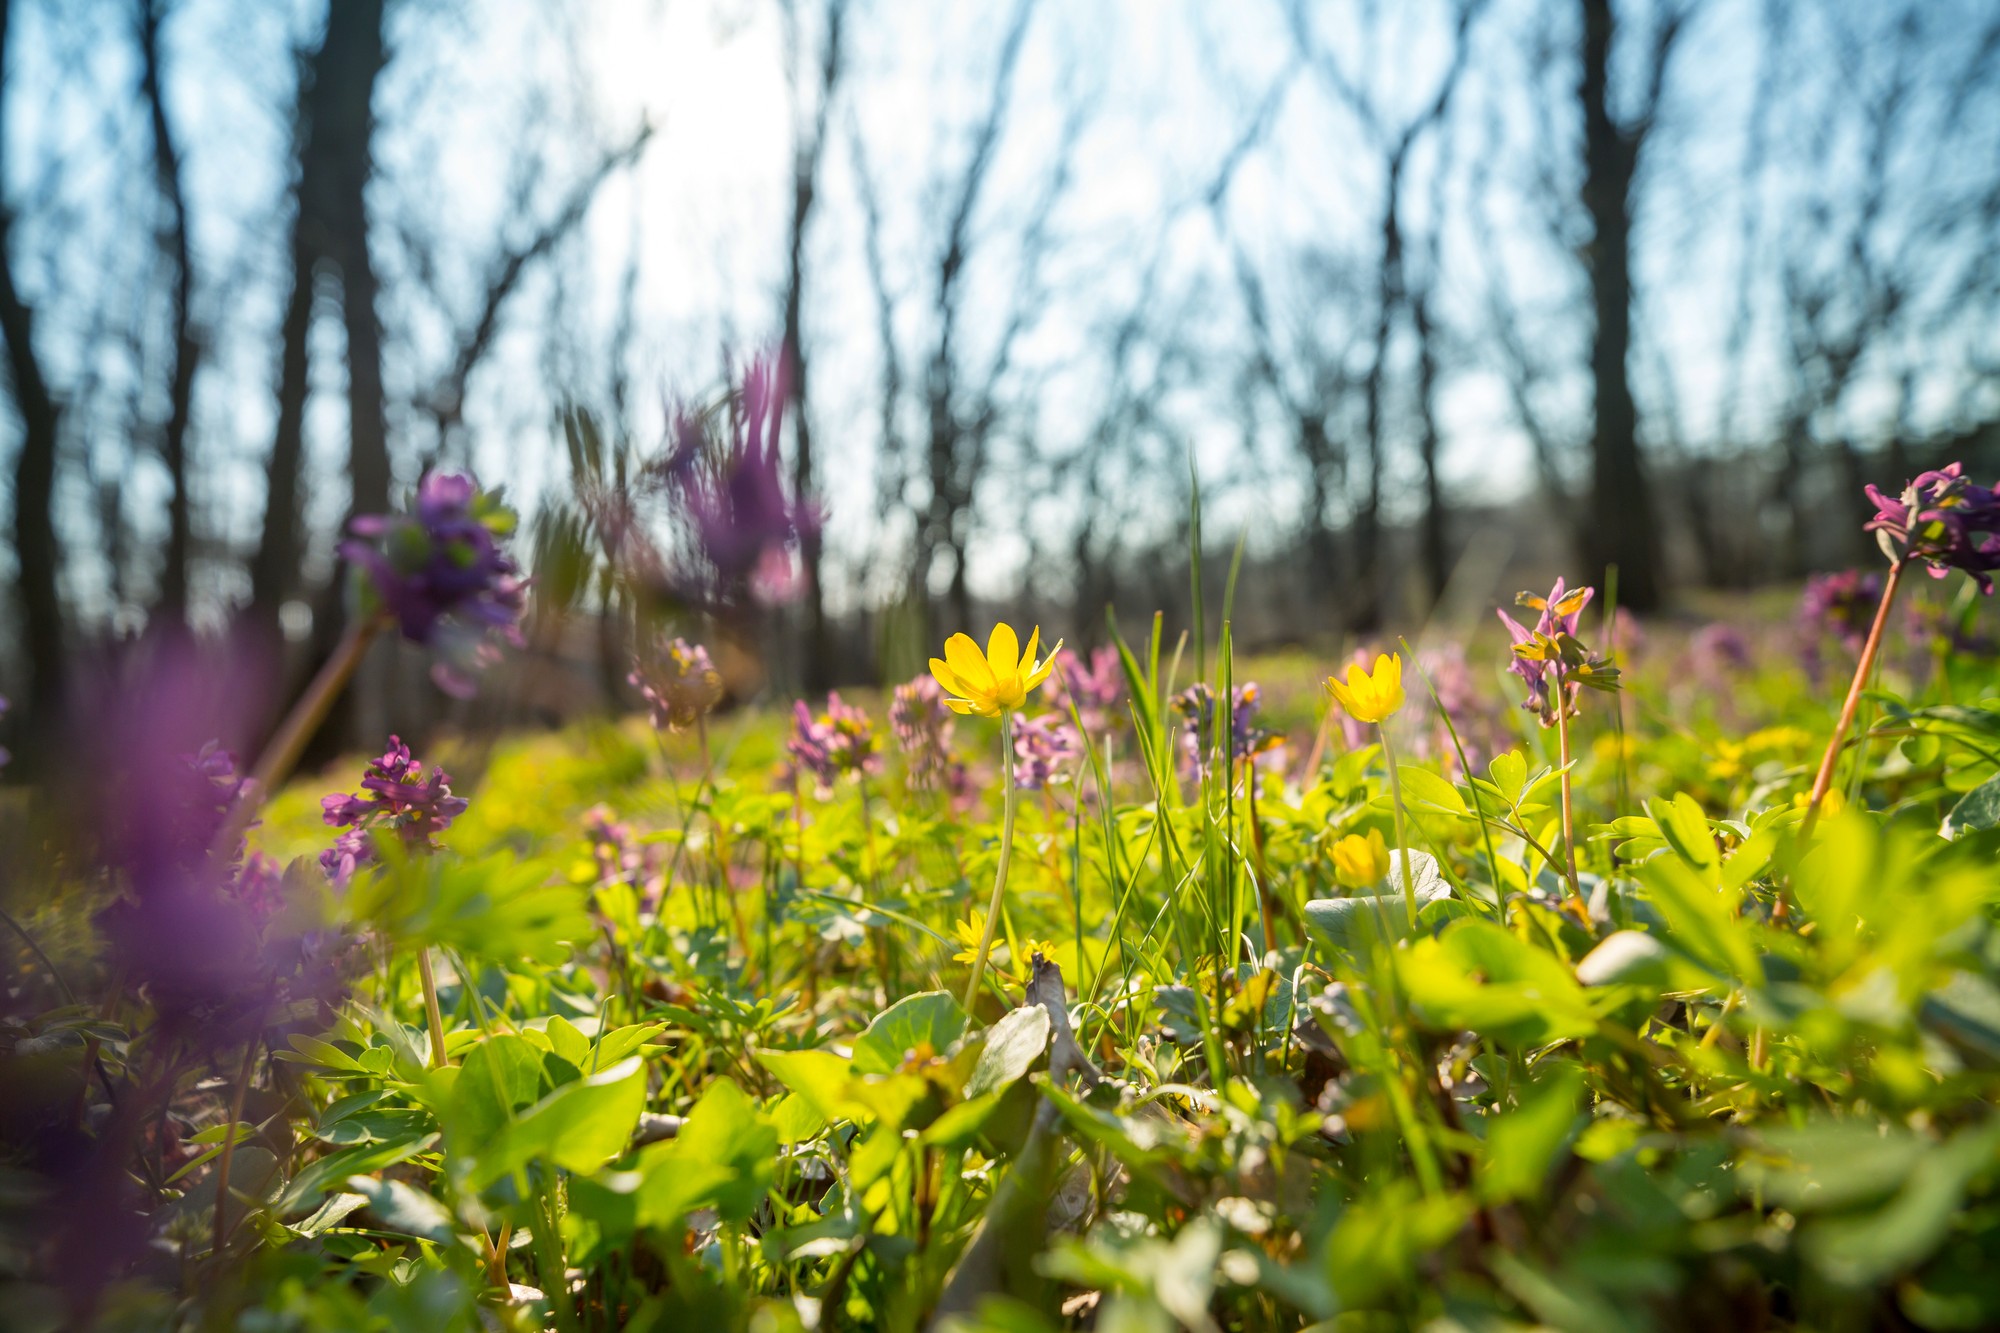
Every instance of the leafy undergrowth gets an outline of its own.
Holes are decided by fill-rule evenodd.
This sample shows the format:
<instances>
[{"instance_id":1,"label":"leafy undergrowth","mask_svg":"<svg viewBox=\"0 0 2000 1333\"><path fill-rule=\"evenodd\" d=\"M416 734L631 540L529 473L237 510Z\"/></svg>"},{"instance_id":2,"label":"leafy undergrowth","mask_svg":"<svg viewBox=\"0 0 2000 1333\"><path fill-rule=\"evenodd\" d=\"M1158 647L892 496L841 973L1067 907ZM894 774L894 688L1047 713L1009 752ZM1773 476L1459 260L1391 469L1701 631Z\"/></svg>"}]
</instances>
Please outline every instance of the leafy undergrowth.
<instances>
[{"instance_id":1,"label":"leafy undergrowth","mask_svg":"<svg viewBox=\"0 0 2000 1333\"><path fill-rule=\"evenodd\" d=\"M1334 665L1234 661L1227 643L1144 642L1097 678L1030 701L1048 749L1023 792L990 963L971 1013L962 1004L1001 847L999 724L971 717L926 761L892 743L881 699L867 699L839 760L784 746L816 722L771 710L714 715L700 732L602 725L439 754L469 805L432 850L387 837L339 888L320 872L322 783L296 786L270 806L252 842L290 864L278 913L339 957L344 991L262 1011L249 1038L180 1065L157 1131L143 1137L146 1255L81 1308L100 1327L505 1329L877 1328L1107 1329L1989 1327L2000 1322L2000 870L2000 676L1989 659L1909 633L1890 645L1824 813L1802 840L1805 797L1854 658L1828 640L1802 668L1789 625L1621 633L1622 693L1586 694L1572 723L1575 885L1562 849L1560 738L1507 695L1502 644L1409 658L1408 703L1386 721L1398 784L1374 730L1327 709L1316 678ZM77 1103L95 1102L92 1061L122 1078L171 1065L111 980L104 1001L9 1020ZM54 1326L83 1300L10 1235L7 1327ZM445 1049L434 1059L421 974L432 970Z\"/></svg>"}]
</instances>

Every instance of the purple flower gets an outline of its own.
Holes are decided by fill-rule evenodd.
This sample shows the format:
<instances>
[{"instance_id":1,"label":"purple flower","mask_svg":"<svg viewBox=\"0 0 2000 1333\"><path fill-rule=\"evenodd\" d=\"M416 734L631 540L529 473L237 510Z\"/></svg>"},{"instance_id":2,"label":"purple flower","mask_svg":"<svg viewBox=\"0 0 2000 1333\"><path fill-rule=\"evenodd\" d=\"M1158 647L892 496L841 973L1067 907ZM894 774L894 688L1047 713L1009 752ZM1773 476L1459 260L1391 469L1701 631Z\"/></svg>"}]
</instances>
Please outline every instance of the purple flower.
<instances>
[{"instance_id":1,"label":"purple flower","mask_svg":"<svg viewBox=\"0 0 2000 1333\"><path fill-rule=\"evenodd\" d=\"M705 648L677 637L665 643L650 663L644 656L634 657L634 668L627 678L639 691L650 709L653 725L658 729L681 732L716 708L723 695L722 681Z\"/></svg>"},{"instance_id":2,"label":"purple flower","mask_svg":"<svg viewBox=\"0 0 2000 1333\"><path fill-rule=\"evenodd\" d=\"M1941 578L1954 567L1970 575L1986 594L1992 591L1991 571L2000 570L2000 493L1965 480L1962 464L1954 462L1944 469L1921 472L1896 499L1886 496L1871 483L1864 489L1878 511L1864 529L1875 532L1882 549L1892 562L1911 558L1923 561L1932 577Z\"/></svg>"},{"instance_id":3,"label":"purple flower","mask_svg":"<svg viewBox=\"0 0 2000 1333\"><path fill-rule=\"evenodd\" d=\"M819 527L818 513L786 492L779 440L786 389L778 359L767 356L753 360L733 401L726 438L716 439L702 414L682 410L674 422L674 450L656 467L677 517L690 534L695 567L676 580L689 598L709 605L728 606L750 601L768 605L788 601L796 594L798 577L793 556L798 544Z\"/></svg>"},{"instance_id":4,"label":"purple flower","mask_svg":"<svg viewBox=\"0 0 2000 1333\"><path fill-rule=\"evenodd\" d=\"M795 702L795 729L785 745L797 771L809 773L814 777L818 794L823 798L831 794L836 780L845 775L868 775L880 772L881 758L872 724L862 710L843 703L836 691L829 694L827 710L815 719L803 701Z\"/></svg>"},{"instance_id":5,"label":"purple flower","mask_svg":"<svg viewBox=\"0 0 2000 1333\"><path fill-rule=\"evenodd\" d=\"M4 769L10 761L12 755L4 746L0 746L0 769ZM9 701L4 695L0 695L0 718L4 718L10 707Z\"/></svg>"},{"instance_id":6,"label":"purple flower","mask_svg":"<svg viewBox=\"0 0 2000 1333\"><path fill-rule=\"evenodd\" d=\"M322 799L323 819L329 826L347 829L320 858L321 867L335 884L344 884L358 868L373 859L372 832L394 830L410 847L436 851L435 837L469 806L466 799L451 794L448 774L439 767L426 774L422 763L414 760L399 738L392 735L387 751L365 769L361 794L332 793Z\"/></svg>"},{"instance_id":7,"label":"purple flower","mask_svg":"<svg viewBox=\"0 0 2000 1333\"><path fill-rule=\"evenodd\" d=\"M928 672L896 687L889 710L890 729L906 762L908 785L914 790L934 790L946 781L952 765L951 744L954 728L953 716L945 706L943 689Z\"/></svg>"},{"instance_id":8,"label":"purple flower","mask_svg":"<svg viewBox=\"0 0 2000 1333\"><path fill-rule=\"evenodd\" d=\"M1443 710L1418 737L1417 748L1421 754L1438 756L1450 763L1458 757L1443 719L1448 716L1470 763L1479 768L1504 746L1505 730L1495 704L1479 690L1462 644L1451 642L1421 649L1417 661L1438 699L1434 705L1427 689L1422 696L1413 696L1412 702L1418 715L1429 716L1440 704ZM1362 733L1362 739L1349 744L1365 743L1366 727L1343 716L1343 721Z\"/></svg>"},{"instance_id":9,"label":"purple flower","mask_svg":"<svg viewBox=\"0 0 2000 1333\"><path fill-rule=\"evenodd\" d=\"M1205 682L1198 682L1174 697L1172 703L1188 724L1181 735L1178 765L1182 778L1207 776L1214 748L1215 694ZM1232 764L1277 750L1283 739L1254 725L1261 702L1261 692L1256 682L1247 682L1232 691L1230 758Z\"/></svg>"},{"instance_id":10,"label":"purple flower","mask_svg":"<svg viewBox=\"0 0 2000 1333\"><path fill-rule=\"evenodd\" d=\"M1058 677L1064 688L1063 703L1073 703L1086 730L1094 734L1103 731L1113 723L1117 708L1124 698L1125 684L1121 659L1115 647L1106 645L1093 650L1087 667L1079 654L1066 648L1057 653L1060 665Z\"/></svg>"},{"instance_id":11,"label":"purple flower","mask_svg":"<svg viewBox=\"0 0 2000 1333\"><path fill-rule=\"evenodd\" d=\"M642 891L648 890L657 878L661 860L658 847L640 841L631 826L617 820L615 812L607 805L599 804L583 814L584 832L597 866L599 882L605 884L624 883Z\"/></svg>"},{"instance_id":12,"label":"purple flower","mask_svg":"<svg viewBox=\"0 0 2000 1333\"><path fill-rule=\"evenodd\" d=\"M1522 679L1529 694L1522 707L1537 713L1545 727L1554 725L1560 712L1574 717L1579 686L1591 680L1616 681L1616 670L1590 658L1575 636L1579 617L1594 595L1593 587L1570 590L1560 577L1546 597L1524 592L1517 599L1517 604L1540 613L1533 630L1523 626L1501 608L1496 613L1509 631L1514 647L1508 669Z\"/></svg>"},{"instance_id":13,"label":"purple flower","mask_svg":"<svg viewBox=\"0 0 2000 1333\"><path fill-rule=\"evenodd\" d=\"M1058 715L1052 713L1017 721L1014 728L1015 782L1023 789L1038 790L1067 777L1059 770L1083 753L1082 736L1072 724Z\"/></svg>"},{"instance_id":14,"label":"purple flower","mask_svg":"<svg viewBox=\"0 0 2000 1333\"><path fill-rule=\"evenodd\" d=\"M1735 674L1748 670L1752 662L1750 644L1741 631L1729 623L1719 621L1706 624L1692 636L1689 644L1690 676L1712 686L1722 684Z\"/></svg>"},{"instance_id":15,"label":"purple flower","mask_svg":"<svg viewBox=\"0 0 2000 1333\"><path fill-rule=\"evenodd\" d=\"M1874 571L1847 570L1811 577L1802 594L1799 611L1800 624L1813 636L1833 636L1851 652L1858 654L1863 647L1883 591L1883 577Z\"/></svg>"},{"instance_id":16,"label":"purple flower","mask_svg":"<svg viewBox=\"0 0 2000 1333\"><path fill-rule=\"evenodd\" d=\"M441 689L463 698L474 691L469 673L487 664L496 654L489 641L494 635L517 646L521 641L518 623L524 609L524 586L515 563L500 546L516 519L496 495L483 492L465 475L432 473L422 478L412 514L357 516L348 527L357 539L342 542L339 553L366 576L362 585L397 622L405 637L440 653L432 674Z\"/></svg>"}]
</instances>

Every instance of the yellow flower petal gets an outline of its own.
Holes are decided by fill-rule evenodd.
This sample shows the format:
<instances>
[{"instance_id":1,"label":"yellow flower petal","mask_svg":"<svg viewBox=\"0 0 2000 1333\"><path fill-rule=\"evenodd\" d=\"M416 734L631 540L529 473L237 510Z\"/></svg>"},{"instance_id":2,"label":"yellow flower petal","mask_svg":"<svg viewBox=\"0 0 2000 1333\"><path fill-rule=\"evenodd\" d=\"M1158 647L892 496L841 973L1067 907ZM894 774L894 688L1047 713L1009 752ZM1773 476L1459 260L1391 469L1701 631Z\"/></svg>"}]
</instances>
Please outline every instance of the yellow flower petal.
<instances>
[{"instance_id":1,"label":"yellow flower petal","mask_svg":"<svg viewBox=\"0 0 2000 1333\"><path fill-rule=\"evenodd\" d=\"M946 641L944 657L968 689L962 691L966 696L989 691L995 683L993 670L971 637L961 632L953 635Z\"/></svg>"},{"instance_id":2,"label":"yellow flower petal","mask_svg":"<svg viewBox=\"0 0 2000 1333\"><path fill-rule=\"evenodd\" d=\"M1036 653L1039 641L1039 625L1032 629L1030 639L1025 649L1019 656L1017 670L1017 674L1025 679L1032 673L1036 665Z\"/></svg>"},{"instance_id":3,"label":"yellow flower petal","mask_svg":"<svg viewBox=\"0 0 2000 1333\"><path fill-rule=\"evenodd\" d=\"M995 624L989 638L986 660L993 677L995 693L1003 704L1015 707L1010 698L1019 682L1019 642L1011 625L1001 622Z\"/></svg>"}]
</instances>

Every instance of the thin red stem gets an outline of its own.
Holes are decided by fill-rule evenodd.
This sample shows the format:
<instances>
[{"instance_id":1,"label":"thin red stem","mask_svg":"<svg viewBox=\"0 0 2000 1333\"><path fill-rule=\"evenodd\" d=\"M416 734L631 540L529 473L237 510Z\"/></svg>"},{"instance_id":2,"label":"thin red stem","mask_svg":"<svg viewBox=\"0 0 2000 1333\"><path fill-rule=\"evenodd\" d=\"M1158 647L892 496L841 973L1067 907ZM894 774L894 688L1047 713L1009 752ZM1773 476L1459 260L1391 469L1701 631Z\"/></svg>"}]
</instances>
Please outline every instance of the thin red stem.
<instances>
[{"instance_id":1,"label":"thin red stem","mask_svg":"<svg viewBox=\"0 0 2000 1333\"><path fill-rule=\"evenodd\" d=\"M1883 640L1889 615L1907 562L1907 558L1892 565L1868 636L1866 640L1834 731L1819 766L1800 828L1799 838L1802 843L1809 835L1830 788L1846 734L1851 726Z\"/></svg>"}]
</instances>

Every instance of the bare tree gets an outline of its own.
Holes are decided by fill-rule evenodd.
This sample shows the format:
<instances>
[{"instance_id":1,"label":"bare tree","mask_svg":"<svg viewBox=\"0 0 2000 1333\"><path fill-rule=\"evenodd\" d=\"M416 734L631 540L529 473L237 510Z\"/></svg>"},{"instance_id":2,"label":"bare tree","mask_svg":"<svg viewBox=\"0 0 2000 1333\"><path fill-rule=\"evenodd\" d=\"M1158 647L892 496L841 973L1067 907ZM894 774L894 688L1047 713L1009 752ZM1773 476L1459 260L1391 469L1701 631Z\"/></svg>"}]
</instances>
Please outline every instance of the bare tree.
<instances>
[{"instance_id":1,"label":"bare tree","mask_svg":"<svg viewBox=\"0 0 2000 1333\"><path fill-rule=\"evenodd\" d=\"M57 581L60 552L53 511L60 424L59 408L33 341L34 313L20 291L12 251L13 201L0 197L0 336L4 336L13 395L23 434L14 475L14 547L17 564L17 594L28 653L29 683L26 699L31 724L43 734L59 720L65 691L66 669L63 616ZM16 0L0 0L0 181L4 181L9 129L4 113L10 97L8 34Z\"/></svg>"},{"instance_id":2,"label":"bare tree","mask_svg":"<svg viewBox=\"0 0 2000 1333\"><path fill-rule=\"evenodd\" d=\"M157 242L170 274L169 318L171 349L168 377L168 414L160 433L160 453L169 475L168 531L157 600L158 614L168 622L184 626L188 605L192 535L187 448L195 379L202 351L192 325L193 263L189 244L187 203L182 181L181 157L165 107L159 39L164 7L161 0L138 0L137 31L141 62L140 85L151 133L155 172L163 213Z\"/></svg>"},{"instance_id":3,"label":"bare tree","mask_svg":"<svg viewBox=\"0 0 2000 1333\"><path fill-rule=\"evenodd\" d=\"M347 346L352 494L349 513L386 511L390 479L381 373L381 323L376 306L377 286L367 235L366 189L372 170L373 91L387 57L383 34L384 0L343 0L330 5L322 42L303 68L298 100L295 199L290 248L290 293L281 323L277 426L269 459L266 508L259 546L251 566L251 620L267 637L275 630L280 606L295 591L304 542L300 504L315 276L322 263L334 267L340 277Z\"/></svg>"},{"instance_id":4,"label":"bare tree","mask_svg":"<svg viewBox=\"0 0 2000 1333\"><path fill-rule=\"evenodd\" d=\"M803 504L817 494L810 411L808 354L802 326L806 281L805 249L826 144L830 111L841 72L847 0L826 0L820 22L820 46L814 66L814 85L809 96L799 67L802 36L797 0L781 0L786 36L786 64L791 92L794 127L793 177L784 314L783 355L787 358L788 388L794 432L794 491ZM801 538L805 605L804 686L815 693L827 688L832 661L822 581L822 540L818 525L808 525Z\"/></svg>"},{"instance_id":5,"label":"bare tree","mask_svg":"<svg viewBox=\"0 0 2000 1333\"><path fill-rule=\"evenodd\" d=\"M1661 548L1656 516L1638 441L1638 418L1629 378L1633 292L1631 273L1633 215L1641 155L1656 120L1672 55L1696 0L1674 0L1655 19L1636 114L1622 120L1613 109L1611 68L1617 23L1612 0L1581 0L1578 96L1583 128L1582 203L1592 225L1592 238L1584 255L1594 324L1590 364L1594 396L1589 562L1598 572L1617 566L1620 603L1640 611L1655 609L1662 599Z\"/></svg>"}]
</instances>

